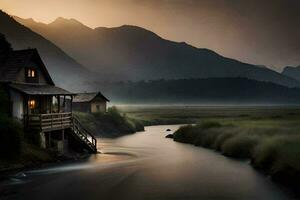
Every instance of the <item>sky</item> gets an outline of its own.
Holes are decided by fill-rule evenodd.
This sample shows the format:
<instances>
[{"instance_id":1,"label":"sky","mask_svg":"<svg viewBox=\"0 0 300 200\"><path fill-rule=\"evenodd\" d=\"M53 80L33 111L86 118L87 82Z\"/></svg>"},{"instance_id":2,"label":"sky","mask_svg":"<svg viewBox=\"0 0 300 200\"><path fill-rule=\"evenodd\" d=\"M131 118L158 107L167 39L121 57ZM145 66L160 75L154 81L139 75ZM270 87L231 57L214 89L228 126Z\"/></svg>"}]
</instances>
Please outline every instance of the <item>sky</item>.
<instances>
[{"instance_id":1,"label":"sky","mask_svg":"<svg viewBox=\"0 0 300 200\"><path fill-rule=\"evenodd\" d=\"M58 17L73 18L91 27L113 27L127 24L140 26L153 31L164 38L177 41L184 41L196 47L211 49L227 57L229 57L253 64L264 65L279 71L285 66L289 65L296 66L300 65L300 0L0 0L0 8L10 14L25 18L32 18L37 21L49 23Z\"/></svg>"}]
</instances>

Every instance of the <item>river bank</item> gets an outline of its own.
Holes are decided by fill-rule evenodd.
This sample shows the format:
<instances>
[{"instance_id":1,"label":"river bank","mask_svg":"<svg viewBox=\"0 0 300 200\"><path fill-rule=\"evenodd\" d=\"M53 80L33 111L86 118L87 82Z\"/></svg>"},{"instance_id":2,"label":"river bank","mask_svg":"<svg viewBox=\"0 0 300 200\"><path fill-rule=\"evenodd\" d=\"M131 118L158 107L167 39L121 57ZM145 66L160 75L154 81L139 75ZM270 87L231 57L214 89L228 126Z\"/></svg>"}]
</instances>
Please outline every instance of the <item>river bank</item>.
<instances>
[{"instance_id":1,"label":"river bank","mask_svg":"<svg viewBox=\"0 0 300 200\"><path fill-rule=\"evenodd\" d=\"M264 172L266 175L271 176L272 180L289 188L299 195L299 189L298 184L300 180L300 161L299 157L300 153L300 136L298 132L299 128L296 124L298 124L299 120L298 118L288 119L263 119L249 119L213 121L205 121L196 125L189 125L183 126L176 131L173 137L176 142L188 143L217 151L226 156L241 159L249 159L252 166L257 169Z\"/></svg>"},{"instance_id":2,"label":"river bank","mask_svg":"<svg viewBox=\"0 0 300 200\"><path fill-rule=\"evenodd\" d=\"M78 160L86 158L89 154L82 152L78 153L71 151L64 155L59 155L55 152L41 149L34 143L39 143L34 141L37 138L31 138L32 133L24 133L20 123L12 119L6 117L2 127L8 127L6 133L1 133L2 137L6 137L6 144L16 143L15 147L13 149L11 144L4 148L0 158L0 174L7 172L31 168L36 168L51 164ZM140 120L128 118L126 114L122 114L114 107L108 109L108 113L95 113L91 114L87 113L74 113L74 115L78 117L82 124L96 136L103 138L114 138L123 136L128 134L132 134L138 131L143 131L144 127ZM14 123L10 126L7 124ZM3 148L5 144L1 144ZM0 143L4 141L0 141Z\"/></svg>"},{"instance_id":3,"label":"river bank","mask_svg":"<svg viewBox=\"0 0 300 200\"><path fill-rule=\"evenodd\" d=\"M91 155L87 153L77 153L73 152L63 155L59 155L55 152L47 151L40 148L34 145L25 142L24 145L26 150L22 151L20 155L16 157L13 157L9 159L0 159L0 179L7 177L7 176L24 170L44 168L44 167L54 165L71 162L75 162L79 160L83 160L88 158Z\"/></svg>"},{"instance_id":4,"label":"river bank","mask_svg":"<svg viewBox=\"0 0 300 200\"><path fill-rule=\"evenodd\" d=\"M278 187L259 173L254 170L246 163L229 159L214 152L203 148L197 148L187 144L178 143L164 138L167 133L172 133L178 129L179 125L145 127L145 131L113 139L105 138L98 141L102 154L93 155L86 161L23 172L25 176L10 181L0 185L0 200L37 200L41 199L48 200L61 200L69 198L76 200L86 199L93 200L101 199L106 200L122 199L127 200L135 199L156 200L187 199L192 200L207 199L224 200L228 199L259 200L287 200L294 199L286 194Z\"/></svg>"},{"instance_id":5,"label":"river bank","mask_svg":"<svg viewBox=\"0 0 300 200\"><path fill-rule=\"evenodd\" d=\"M75 112L74 115L79 119L86 129L87 129L97 137L108 138L114 138L122 136L144 130L144 124L139 119L131 118L127 116L126 112L122 113L115 107L110 107L106 113L89 113Z\"/></svg>"},{"instance_id":6,"label":"river bank","mask_svg":"<svg viewBox=\"0 0 300 200\"><path fill-rule=\"evenodd\" d=\"M204 122L213 122L207 124L202 127L200 125L194 128L188 128L182 132L189 132L183 137L177 136L176 140L215 150L227 156L242 159L249 159L254 167L268 176L271 176L273 180L290 188L293 188L296 192L299 191L297 184L300 179L300 164L299 160L300 150L299 134L300 124L300 106L252 106L200 106L194 105L154 106L147 106L143 105L137 106L127 106L118 107L123 111L127 112L129 117L138 118L149 124L170 124L174 123L189 124L200 124ZM229 144L223 146L226 140Z\"/></svg>"}]
</instances>

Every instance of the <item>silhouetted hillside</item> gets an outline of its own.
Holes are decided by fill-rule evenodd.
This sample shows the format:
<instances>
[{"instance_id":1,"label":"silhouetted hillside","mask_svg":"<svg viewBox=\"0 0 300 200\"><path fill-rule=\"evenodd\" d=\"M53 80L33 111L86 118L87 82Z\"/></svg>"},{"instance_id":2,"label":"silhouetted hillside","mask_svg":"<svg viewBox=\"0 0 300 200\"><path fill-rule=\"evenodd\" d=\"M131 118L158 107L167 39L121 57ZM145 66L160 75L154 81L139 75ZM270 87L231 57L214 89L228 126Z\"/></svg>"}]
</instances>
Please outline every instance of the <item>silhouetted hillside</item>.
<instances>
[{"instance_id":1,"label":"silhouetted hillside","mask_svg":"<svg viewBox=\"0 0 300 200\"><path fill-rule=\"evenodd\" d=\"M82 83L88 79L89 75L88 70L83 67L70 57L63 51L52 43L43 37L36 33L32 31L28 28L20 24L11 17L5 13L0 10L0 33L4 34L7 40L11 43L13 48L17 50L20 49L37 48L43 59L56 84L62 87L69 89L76 89L80 87L84 88L83 84L79 85L74 85L79 82Z\"/></svg>"},{"instance_id":2,"label":"silhouetted hillside","mask_svg":"<svg viewBox=\"0 0 300 200\"><path fill-rule=\"evenodd\" d=\"M300 104L300 89L284 87L280 85L252 80L244 78L209 78L207 79L197 79L165 80L160 80L144 82L119 82L119 83L103 85L103 90L104 94L117 103L138 103L142 104L147 103L158 103L167 104L171 103L180 104L202 104L200 103L207 104Z\"/></svg>"},{"instance_id":3,"label":"silhouetted hillside","mask_svg":"<svg viewBox=\"0 0 300 200\"><path fill-rule=\"evenodd\" d=\"M290 77L299 81L300 81L300 66L296 67L288 66L287 67L286 66L282 72L283 75Z\"/></svg>"},{"instance_id":4,"label":"silhouetted hillside","mask_svg":"<svg viewBox=\"0 0 300 200\"><path fill-rule=\"evenodd\" d=\"M27 20L16 18L19 21L50 40L63 49L82 64L87 67L102 74L100 78L111 81L118 80L147 80L164 78L165 79L198 78L221 77L244 77L257 80L272 82L287 86L300 86L299 82L293 79L264 67L247 64L231 59L223 57L212 51L207 49L199 49L184 43L179 43L166 40L152 32L142 28L128 25L114 28L100 28L92 29L73 19L67 19L59 18L52 23L48 24L38 23L31 19Z\"/></svg>"}]
</instances>

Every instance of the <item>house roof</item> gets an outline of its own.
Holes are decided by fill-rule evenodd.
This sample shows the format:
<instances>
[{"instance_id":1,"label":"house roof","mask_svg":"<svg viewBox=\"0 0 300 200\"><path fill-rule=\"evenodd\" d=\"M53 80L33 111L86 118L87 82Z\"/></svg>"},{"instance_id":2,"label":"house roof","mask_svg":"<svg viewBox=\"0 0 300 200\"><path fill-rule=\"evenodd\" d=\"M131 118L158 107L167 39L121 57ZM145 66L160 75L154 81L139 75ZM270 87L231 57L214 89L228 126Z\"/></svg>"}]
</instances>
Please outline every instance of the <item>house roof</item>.
<instances>
[{"instance_id":1,"label":"house roof","mask_svg":"<svg viewBox=\"0 0 300 200\"><path fill-rule=\"evenodd\" d=\"M103 99L104 100L109 102L109 99L108 99L100 92L96 93L80 93L76 94L76 95L73 100L73 102L77 103L90 102L96 98L96 97L100 98L99 97Z\"/></svg>"},{"instance_id":2,"label":"house roof","mask_svg":"<svg viewBox=\"0 0 300 200\"><path fill-rule=\"evenodd\" d=\"M49 84L54 85L54 83L49 74L37 50L35 49L28 49L24 50L12 51L4 58L1 59L3 60L0 64L0 81L5 82L16 82L16 81L18 74L22 68L27 66L29 62L33 59L38 62L40 67L44 74Z\"/></svg>"},{"instance_id":3,"label":"house roof","mask_svg":"<svg viewBox=\"0 0 300 200\"><path fill-rule=\"evenodd\" d=\"M43 85L25 84L9 84L10 87L18 91L28 95L76 95L68 91L58 87L50 85Z\"/></svg>"}]
</instances>

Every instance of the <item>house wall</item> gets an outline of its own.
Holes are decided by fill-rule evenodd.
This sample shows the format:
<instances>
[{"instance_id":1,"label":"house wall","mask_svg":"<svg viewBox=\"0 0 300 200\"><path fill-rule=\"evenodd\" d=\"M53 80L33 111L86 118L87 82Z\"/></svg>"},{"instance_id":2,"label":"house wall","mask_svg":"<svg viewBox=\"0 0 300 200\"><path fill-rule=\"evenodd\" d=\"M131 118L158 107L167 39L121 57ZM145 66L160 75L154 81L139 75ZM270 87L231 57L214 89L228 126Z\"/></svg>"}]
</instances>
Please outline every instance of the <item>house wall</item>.
<instances>
[{"instance_id":1,"label":"house wall","mask_svg":"<svg viewBox=\"0 0 300 200\"><path fill-rule=\"evenodd\" d=\"M106 112L106 108L107 104L104 100L103 102L92 102L91 105L91 111L92 113L99 112Z\"/></svg>"},{"instance_id":2,"label":"house wall","mask_svg":"<svg viewBox=\"0 0 300 200\"><path fill-rule=\"evenodd\" d=\"M19 73L18 74L17 78L17 82L22 83L26 83L25 70L26 67L31 68L36 70L38 74L39 84L47 84L47 82L46 78L43 73L41 69L40 69L38 64L36 62L32 61L30 62L29 62L28 66L25 67L21 69Z\"/></svg>"},{"instance_id":3,"label":"house wall","mask_svg":"<svg viewBox=\"0 0 300 200\"><path fill-rule=\"evenodd\" d=\"M13 90L10 90L10 97L12 113L12 116L19 119L23 119L24 109L24 105L23 103L24 99L22 94Z\"/></svg>"},{"instance_id":4,"label":"house wall","mask_svg":"<svg viewBox=\"0 0 300 200\"><path fill-rule=\"evenodd\" d=\"M89 102L85 103L87 102L79 103L73 102L73 109L74 111L83 112L90 113L91 111L91 107Z\"/></svg>"}]
</instances>

